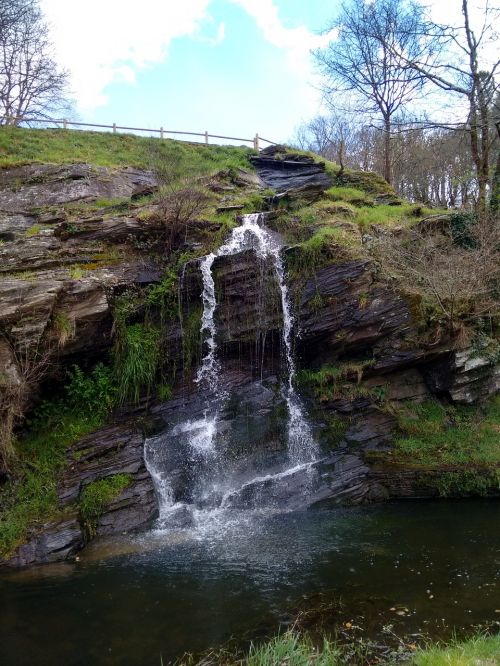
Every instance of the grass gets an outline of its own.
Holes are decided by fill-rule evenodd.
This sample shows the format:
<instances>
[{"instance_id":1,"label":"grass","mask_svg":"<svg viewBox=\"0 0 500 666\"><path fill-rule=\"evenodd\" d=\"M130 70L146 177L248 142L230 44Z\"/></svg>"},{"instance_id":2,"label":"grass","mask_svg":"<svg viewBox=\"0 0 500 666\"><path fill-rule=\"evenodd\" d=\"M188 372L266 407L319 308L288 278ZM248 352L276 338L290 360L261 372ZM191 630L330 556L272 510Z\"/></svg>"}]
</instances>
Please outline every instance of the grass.
<instances>
[{"instance_id":1,"label":"grass","mask_svg":"<svg viewBox=\"0 0 500 666\"><path fill-rule=\"evenodd\" d=\"M113 475L93 482L85 487L80 497L79 504L80 514L86 527L87 531L90 535L94 534L99 517L103 514L107 506L112 502L119 497L122 492L130 485L132 479L131 474L122 474Z\"/></svg>"},{"instance_id":2,"label":"grass","mask_svg":"<svg viewBox=\"0 0 500 666\"><path fill-rule=\"evenodd\" d=\"M57 479L65 461L65 452L68 446L99 427L103 420L100 414L80 414L74 410L60 417L58 422L28 436L18 444L17 451L19 456L18 475L16 481L5 485L0 495L0 555L6 557L14 551L17 546L25 540L28 530L40 526L49 520L58 517L60 510L57 493Z\"/></svg>"},{"instance_id":3,"label":"grass","mask_svg":"<svg viewBox=\"0 0 500 666\"><path fill-rule=\"evenodd\" d=\"M427 216L441 213L446 214L446 210L431 209L423 206L407 203L399 206L381 205L370 207L363 207L358 209L356 221L362 229L366 229L373 225L380 225L388 227L405 226L410 226Z\"/></svg>"},{"instance_id":4,"label":"grass","mask_svg":"<svg viewBox=\"0 0 500 666\"><path fill-rule=\"evenodd\" d=\"M339 241L342 237L342 231L334 227L322 226L308 239L292 247L286 254L286 266L291 279L306 278L322 267L333 262L336 253L341 248L338 248Z\"/></svg>"},{"instance_id":5,"label":"grass","mask_svg":"<svg viewBox=\"0 0 500 666\"><path fill-rule=\"evenodd\" d=\"M57 338L58 346L62 347L75 335L75 321L68 316L67 313L60 311L55 314L52 320L52 327Z\"/></svg>"},{"instance_id":6,"label":"grass","mask_svg":"<svg viewBox=\"0 0 500 666\"><path fill-rule=\"evenodd\" d=\"M500 465L500 396L496 396L483 409L475 407L444 405L436 401L430 400L420 404L407 403L394 412L404 435L396 440L393 454L394 458L423 466L448 465L471 465L495 466Z\"/></svg>"},{"instance_id":7,"label":"grass","mask_svg":"<svg viewBox=\"0 0 500 666\"><path fill-rule=\"evenodd\" d=\"M247 657L241 662L246 666L276 666L280 665L295 666L308 666L312 664L316 666L334 666L341 663L341 651L336 645L325 638L321 647L317 649L309 637L292 631L288 631L274 638L268 642L256 647L252 646Z\"/></svg>"},{"instance_id":8,"label":"grass","mask_svg":"<svg viewBox=\"0 0 500 666\"><path fill-rule=\"evenodd\" d=\"M500 666L500 634L493 636L477 636L465 641L453 641L450 645L442 647L440 646L432 647L419 651L410 662L413 666Z\"/></svg>"},{"instance_id":9,"label":"grass","mask_svg":"<svg viewBox=\"0 0 500 666\"><path fill-rule=\"evenodd\" d=\"M350 203L355 206L373 206L373 198L367 194L367 192L361 189L347 186L332 186L325 192L325 196L333 201L342 201L348 203Z\"/></svg>"},{"instance_id":10,"label":"grass","mask_svg":"<svg viewBox=\"0 0 500 666\"><path fill-rule=\"evenodd\" d=\"M380 651L382 646L365 641L347 643L333 641L324 636L322 642L314 640L306 633L302 633L291 629L259 645L251 645L247 654L243 656L223 649L207 653L201 661L189 657L181 660L179 664L220 664L225 666L367 666L372 663L381 666L394 666L399 663L408 666L500 666L500 635L489 635L479 634L463 641L453 640L447 644L430 645L424 648L418 648L412 643L403 650Z\"/></svg>"},{"instance_id":11,"label":"grass","mask_svg":"<svg viewBox=\"0 0 500 666\"><path fill-rule=\"evenodd\" d=\"M153 326L137 323L138 324L127 325L117 332L114 353L115 370L118 387L118 397L121 404L129 400L138 403L143 392L151 389L156 372L159 358L159 330Z\"/></svg>"},{"instance_id":12,"label":"grass","mask_svg":"<svg viewBox=\"0 0 500 666\"><path fill-rule=\"evenodd\" d=\"M37 236L40 232L41 231L41 227L39 224L35 224L26 230L25 235L27 237Z\"/></svg>"},{"instance_id":13,"label":"grass","mask_svg":"<svg viewBox=\"0 0 500 666\"><path fill-rule=\"evenodd\" d=\"M371 359L357 363L349 362L340 362L335 366L326 364L317 370L303 370L299 372L298 377L299 383L312 389L317 400L322 403L332 400L343 399L351 400L361 397L370 397L381 400L380 387L371 389L362 384L363 371L374 363Z\"/></svg>"},{"instance_id":14,"label":"grass","mask_svg":"<svg viewBox=\"0 0 500 666\"><path fill-rule=\"evenodd\" d=\"M227 168L251 168L247 158L254 152L251 148L232 146L214 146L196 145L170 139L164 140L125 134L55 129L33 129L9 127L0 127L0 167L11 167L35 162L60 164L65 163L88 162L95 166L116 167L130 166L140 168L150 168L152 151L158 156L170 160L174 160L188 172L190 165L195 164L201 171L210 172Z\"/></svg>"}]
</instances>

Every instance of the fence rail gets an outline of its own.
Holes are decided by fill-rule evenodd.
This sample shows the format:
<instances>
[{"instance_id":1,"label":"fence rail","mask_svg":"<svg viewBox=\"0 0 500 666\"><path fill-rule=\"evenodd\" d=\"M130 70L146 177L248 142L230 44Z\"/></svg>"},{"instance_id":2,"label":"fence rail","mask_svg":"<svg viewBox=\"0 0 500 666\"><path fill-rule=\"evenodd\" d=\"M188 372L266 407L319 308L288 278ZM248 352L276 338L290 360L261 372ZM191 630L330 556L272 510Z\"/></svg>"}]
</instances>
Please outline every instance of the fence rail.
<instances>
[{"instance_id":1,"label":"fence rail","mask_svg":"<svg viewBox=\"0 0 500 666\"><path fill-rule=\"evenodd\" d=\"M197 132L173 130L169 130L162 127L158 129L120 126L115 123L108 125L71 121L67 119L42 119L6 116L1 116L5 121L4 125L14 126L23 123L40 123L62 125L63 129L67 129L71 126L80 127L90 127L104 129L111 129L114 134L118 131L137 131L158 134L162 140L167 135L179 135L203 137L204 143L208 145L210 138L244 142L252 144L255 150L259 150L261 141L271 145L277 145L276 143L262 137L257 132L252 139L238 137L209 134L207 131L203 132Z\"/></svg>"}]
</instances>

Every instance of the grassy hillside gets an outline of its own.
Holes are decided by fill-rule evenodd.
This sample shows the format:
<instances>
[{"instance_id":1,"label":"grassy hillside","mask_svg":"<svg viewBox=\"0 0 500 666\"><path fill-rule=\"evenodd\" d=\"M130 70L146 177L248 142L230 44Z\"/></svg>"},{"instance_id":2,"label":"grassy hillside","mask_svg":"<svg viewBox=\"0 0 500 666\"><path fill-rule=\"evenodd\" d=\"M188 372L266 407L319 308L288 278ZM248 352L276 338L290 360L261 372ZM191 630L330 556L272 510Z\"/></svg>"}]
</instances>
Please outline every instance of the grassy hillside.
<instances>
[{"instance_id":1,"label":"grassy hillside","mask_svg":"<svg viewBox=\"0 0 500 666\"><path fill-rule=\"evenodd\" d=\"M87 162L97 166L150 168L152 159L151 155L152 151L169 159L174 158L188 167L194 163L200 171L226 168L249 167L248 156L255 151L247 147L194 144L168 139L164 140L153 138L124 134L56 129L32 129L9 127L0 127L0 169L34 162L45 163L68 163Z\"/></svg>"}]
</instances>

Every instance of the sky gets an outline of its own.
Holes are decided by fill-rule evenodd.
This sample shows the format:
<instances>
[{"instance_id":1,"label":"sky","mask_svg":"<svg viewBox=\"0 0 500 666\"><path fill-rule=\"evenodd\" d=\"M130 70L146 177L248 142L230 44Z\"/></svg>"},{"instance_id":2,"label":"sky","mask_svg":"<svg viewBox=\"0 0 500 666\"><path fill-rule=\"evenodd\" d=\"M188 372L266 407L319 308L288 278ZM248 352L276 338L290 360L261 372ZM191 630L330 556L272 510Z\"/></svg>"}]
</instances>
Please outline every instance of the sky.
<instances>
[{"instance_id":1,"label":"sky","mask_svg":"<svg viewBox=\"0 0 500 666\"><path fill-rule=\"evenodd\" d=\"M78 119L85 122L191 131L251 138L256 134L276 142L290 140L297 126L317 114L321 106L320 82L310 51L326 45L332 36L324 33L338 9L340 0L143 0L139 3L128 0L89 0L79 3L62 0L39 0L49 24L57 59L69 71ZM431 0L436 19L459 16L461 0Z\"/></svg>"}]
</instances>

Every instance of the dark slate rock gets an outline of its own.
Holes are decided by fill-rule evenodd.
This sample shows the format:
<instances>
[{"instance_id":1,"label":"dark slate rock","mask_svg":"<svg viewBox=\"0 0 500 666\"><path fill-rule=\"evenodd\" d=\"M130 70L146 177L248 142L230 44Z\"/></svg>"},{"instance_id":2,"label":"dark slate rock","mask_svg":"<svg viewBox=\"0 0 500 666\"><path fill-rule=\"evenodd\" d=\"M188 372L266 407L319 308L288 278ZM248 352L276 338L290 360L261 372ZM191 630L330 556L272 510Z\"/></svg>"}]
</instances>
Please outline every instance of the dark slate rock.
<instances>
[{"instance_id":1,"label":"dark slate rock","mask_svg":"<svg viewBox=\"0 0 500 666\"><path fill-rule=\"evenodd\" d=\"M65 560L83 547L83 539L77 515L73 514L69 517L45 524L38 534L34 535L29 541L18 548L14 555L8 562L0 563L19 568Z\"/></svg>"},{"instance_id":2,"label":"dark slate rock","mask_svg":"<svg viewBox=\"0 0 500 666\"><path fill-rule=\"evenodd\" d=\"M317 198L321 193L332 185L332 178L325 173L325 163L317 163L310 157L292 153L282 154L283 148L278 146L271 151L265 150L261 152L259 156L254 156L250 158L260 178L266 187L272 188L278 193L312 199Z\"/></svg>"},{"instance_id":3,"label":"dark slate rock","mask_svg":"<svg viewBox=\"0 0 500 666\"><path fill-rule=\"evenodd\" d=\"M90 483L118 474L130 474L131 482L116 499L109 504L97 523L94 536L104 536L147 527L157 515L158 507L152 480L145 467L143 455L143 436L133 424L126 423L107 426L81 439L68 450L67 457L68 463L58 488L58 493L62 509L67 515L58 521L48 523L32 534L26 543L19 547L11 559L1 564L20 567L64 560L83 547L90 537L76 510L82 492Z\"/></svg>"}]
</instances>

